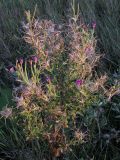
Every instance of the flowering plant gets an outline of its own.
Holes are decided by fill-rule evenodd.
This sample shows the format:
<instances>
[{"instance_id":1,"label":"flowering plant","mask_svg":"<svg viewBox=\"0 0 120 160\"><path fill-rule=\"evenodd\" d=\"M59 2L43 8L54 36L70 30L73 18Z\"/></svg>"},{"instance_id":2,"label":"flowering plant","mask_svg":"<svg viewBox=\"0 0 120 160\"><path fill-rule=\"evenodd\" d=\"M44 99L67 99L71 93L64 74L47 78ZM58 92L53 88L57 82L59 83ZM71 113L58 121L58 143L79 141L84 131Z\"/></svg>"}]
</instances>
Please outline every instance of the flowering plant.
<instances>
[{"instance_id":1,"label":"flowering plant","mask_svg":"<svg viewBox=\"0 0 120 160\"><path fill-rule=\"evenodd\" d=\"M94 105L99 105L101 101L105 100L109 96L107 90L106 84L107 80L107 75L100 76L99 77L95 71L95 68L100 59L100 55L96 53L95 49L96 45L96 40L94 37L94 32L96 24L93 24L93 28L89 30L87 27L80 23L79 19L76 21L69 21L69 23L62 25L55 25L52 21L44 20L39 21L32 18L32 20L29 11L27 14L28 19L28 23L24 25L25 33L24 40L32 46L34 51L34 55L26 59L21 59L17 60L16 65L16 72L18 76L18 80L20 81L20 86L14 88L14 99L16 102L17 106L18 124L23 127L23 130L27 141L31 141L36 139L41 140L47 141L49 145L51 153L54 157L58 157L66 151L70 149L70 146L75 145L86 142L89 134L87 128L85 132L82 129L79 124L79 115L84 113L86 109Z\"/></svg>"}]
</instances>

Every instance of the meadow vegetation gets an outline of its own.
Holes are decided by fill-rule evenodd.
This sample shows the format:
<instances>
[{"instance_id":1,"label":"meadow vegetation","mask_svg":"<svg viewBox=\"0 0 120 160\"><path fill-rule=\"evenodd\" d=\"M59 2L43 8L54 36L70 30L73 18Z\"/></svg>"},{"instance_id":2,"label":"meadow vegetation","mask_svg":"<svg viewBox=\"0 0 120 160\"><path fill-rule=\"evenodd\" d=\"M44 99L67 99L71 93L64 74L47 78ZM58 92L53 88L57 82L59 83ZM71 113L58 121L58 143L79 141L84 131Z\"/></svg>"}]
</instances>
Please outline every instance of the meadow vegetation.
<instances>
[{"instance_id":1,"label":"meadow vegetation","mask_svg":"<svg viewBox=\"0 0 120 160\"><path fill-rule=\"evenodd\" d=\"M0 0L0 160L53 160L57 159L70 160L119 160L120 154L120 130L119 126L120 112L120 67L119 69L120 57L119 51L120 19L119 14L120 4L119 0L57 0L33 0L29 1L17 0L19 1L12 0L8 1Z\"/></svg>"}]
</instances>

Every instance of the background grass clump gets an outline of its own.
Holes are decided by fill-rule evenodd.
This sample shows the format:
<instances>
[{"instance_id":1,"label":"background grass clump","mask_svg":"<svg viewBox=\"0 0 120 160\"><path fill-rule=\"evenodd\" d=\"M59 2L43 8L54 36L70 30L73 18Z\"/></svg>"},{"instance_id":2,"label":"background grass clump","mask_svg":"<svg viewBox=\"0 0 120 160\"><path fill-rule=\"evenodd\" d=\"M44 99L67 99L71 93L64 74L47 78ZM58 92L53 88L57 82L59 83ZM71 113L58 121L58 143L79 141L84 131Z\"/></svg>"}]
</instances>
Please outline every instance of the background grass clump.
<instances>
[{"instance_id":1,"label":"background grass clump","mask_svg":"<svg viewBox=\"0 0 120 160\"><path fill-rule=\"evenodd\" d=\"M29 1L13 0L7 1L1 0L0 3L0 33L1 49L0 54L2 59L4 56L9 58L12 54L12 56L16 55L16 52L20 53L24 51L25 46L23 41L21 38L21 22L23 19L24 12L25 10L29 10L34 11L35 5L37 5L37 10L36 14L37 16L46 17L46 16L55 20L56 21L60 21L64 19L69 12L70 14L71 8L71 0L69 1L58 0L54 1L47 0L43 1L44 0L32 1L34 0ZM98 43L99 48L100 46L101 53L105 54L105 59L108 64L108 69L110 65L111 66L111 70L118 67L119 65L119 38L120 33L119 20L120 22L119 16L119 12L120 4L119 0L96 0L98 1L92 0L75 0L74 2L80 6L80 13L83 17L85 22L88 24L92 23L92 21L96 21L97 25L96 35L97 35L99 40Z\"/></svg>"}]
</instances>

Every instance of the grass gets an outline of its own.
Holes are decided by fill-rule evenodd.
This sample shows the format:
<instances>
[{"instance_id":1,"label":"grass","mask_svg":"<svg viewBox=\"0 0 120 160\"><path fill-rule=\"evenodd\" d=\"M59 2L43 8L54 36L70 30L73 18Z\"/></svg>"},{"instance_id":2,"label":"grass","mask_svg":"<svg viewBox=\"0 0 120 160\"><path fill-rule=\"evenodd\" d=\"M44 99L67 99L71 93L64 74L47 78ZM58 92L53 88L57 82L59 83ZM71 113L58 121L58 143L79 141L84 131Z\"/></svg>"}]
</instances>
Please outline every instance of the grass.
<instances>
[{"instance_id":1,"label":"grass","mask_svg":"<svg viewBox=\"0 0 120 160\"><path fill-rule=\"evenodd\" d=\"M36 16L43 17L47 17L51 19L51 18L57 21L61 20L62 19L63 20L65 16L69 13L70 13L70 4L72 0L68 1L60 0L26 0L25 1L21 0L8 0L10 1L1 0L0 3L0 56L1 58L5 57L7 58L16 56L16 54L23 54L25 51L25 46L24 42L21 38L21 22L24 18L24 11L29 9L32 13L33 12L36 5L37 5L37 7ZM87 24L91 24L93 22L91 21L96 21L97 25L97 30L96 34L99 40L99 42L98 46L99 46L102 53L105 54L105 58L106 64L109 63L108 67L111 66L111 67L114 71L114 67L116 70L119 65L119 60L120 56L119 52L120 48L120 26L119 24L120 20L119 11L120 5L120 1L118 0L96 0L98 1L92 0L73 0L78 4L79 2L81 16L85 19L84 20Z\"/></svg>"},{"instance_id":2,"label":"grass","mask_svg":"<svg viewBox=\"0 0 120 160\"><path fill-rule=\"evenodd\" d=\"M1 88L0 91L0 109L4 106L8 105L12 105L12 89L11 89L7 87L3 87L5 88Z\"/></svg>"},{"instance_id":3,"label":"grass","mask_svg":"<svg viewBox=\"0 0 120 160\"><path fill-rule=\"evenodd\" d=\"M119 15L120 1L116 0L105 0L107 1L102 0L97 4L96 5L96 18L98 25L98 29L97 34L98 32L98 36L100 39L100 44L104 50L103 51L106 55L106 59L114 64L112 65L117 68L120 64L120 61L117 59L120 59L120 53L119 55L120 45L120 17Z\"/></svg>"}]
</instances>

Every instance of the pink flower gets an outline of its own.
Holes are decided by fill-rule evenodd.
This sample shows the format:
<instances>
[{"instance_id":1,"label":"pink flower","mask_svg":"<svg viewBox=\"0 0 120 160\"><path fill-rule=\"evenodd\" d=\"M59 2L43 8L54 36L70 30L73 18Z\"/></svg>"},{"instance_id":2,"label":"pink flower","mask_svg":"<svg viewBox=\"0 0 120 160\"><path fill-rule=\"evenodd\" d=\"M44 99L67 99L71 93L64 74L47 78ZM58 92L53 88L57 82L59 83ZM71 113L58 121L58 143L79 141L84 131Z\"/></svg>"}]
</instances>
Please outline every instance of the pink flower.
<instances>
[{"instance_id":1,"label":"pink flower","mask_svg":"<svg viewBox=\"0 0 120 160\"><path fill-rule=\"evenodd\" d=\"M19 61L19 62L22 66L23 62L23 58L20 58Z\"/></svg>"},{"instance_id":2,"label":"pink flower","mask_svg":"<svg viewBox=\"0 0 120 160\"><path fill-rule=\"evenodd\" d=\"M78 79L78 81L77 79L75 83L77 87L79 87L83 84L83 80L82 79Z\"/></svg>"},{"instance_id":3,"label":"pink flower","mask_svg":"<svg viewBox=\"0 0 120 160\"><path fill-rule=\"evenodd\" d=\"M38 61L38 57L36 56L31 56L29 60L30 65L32 65L32 63L37 63Z\"/></svg>"},{"instance_id":4,"label":"pink flower","mask_svg":"<svg viewBox=\"0 0 120 160\"><path fill-rule=\"evenodd\" d=\"M37 63L38 62L38 58L35 56L33 56L32 59L34 63Z\"/></svg>"},{"instance_id":5,"label":"pink flower","mask_svg":"<svg viewBox=\"0 0 120 160\"><path fill-rule=\"evenodd\" d=\"M34 59L35 63L37 63L38 59L36 56Z\"/></svg>"},{"instance_id":6,"label":"pink flower","mask_svg":"<svg viewBox=\"0 0 120 160\"><path fill-rule=\"evenodd\" d=\"M20 58L16 60L16 63L19 63L21 66L23 63L23 58Z\"/></svg>"},{"instance_id":7,"label":"pink flower","mask_svg":"<svg viewBox=\"0 0 120 160\"><path fill-rule=\"evenodd\" d=\"M9 70L9 72L14 73L15 71L14 67L11 67Z\"/></svg>"}]
</instances>

